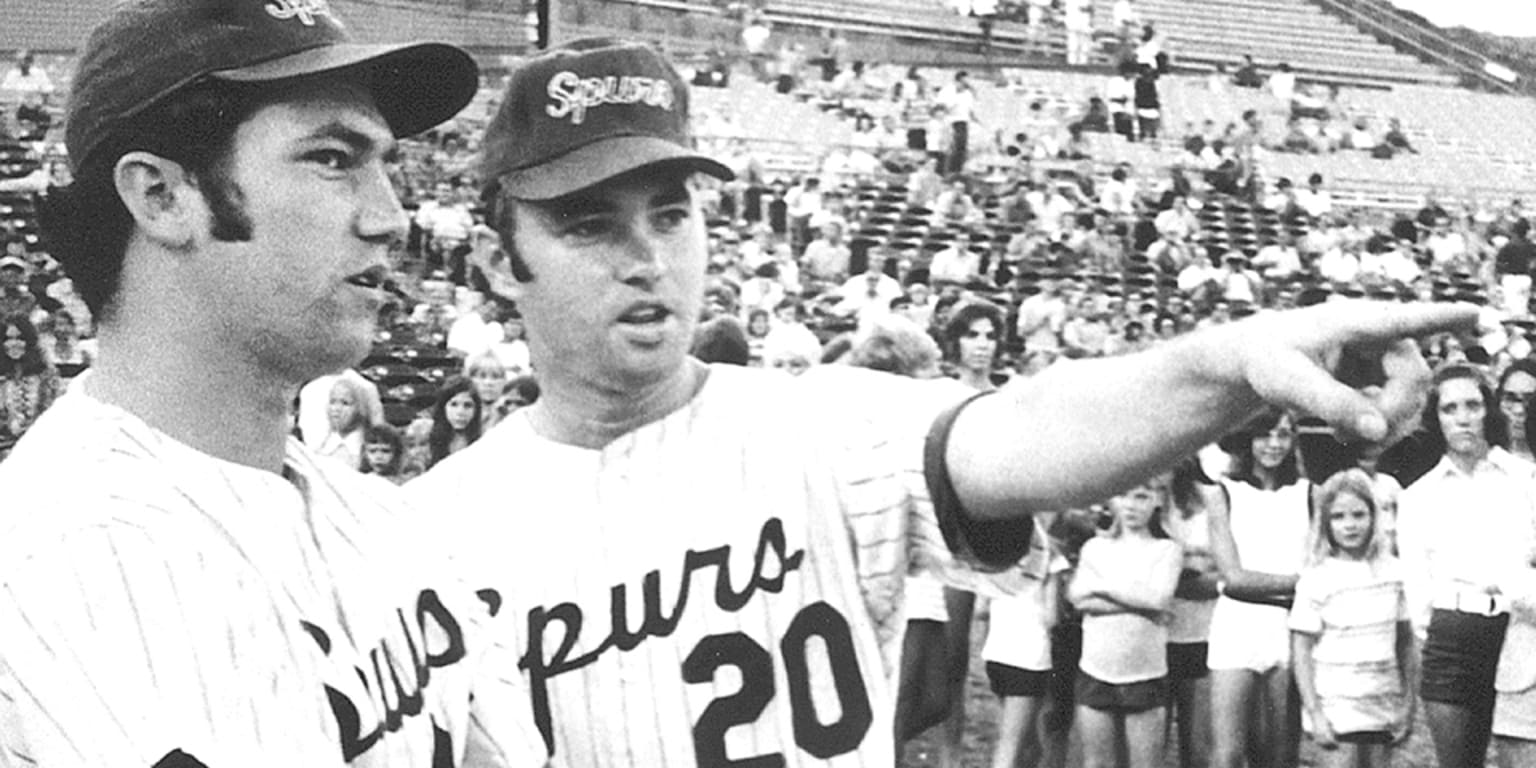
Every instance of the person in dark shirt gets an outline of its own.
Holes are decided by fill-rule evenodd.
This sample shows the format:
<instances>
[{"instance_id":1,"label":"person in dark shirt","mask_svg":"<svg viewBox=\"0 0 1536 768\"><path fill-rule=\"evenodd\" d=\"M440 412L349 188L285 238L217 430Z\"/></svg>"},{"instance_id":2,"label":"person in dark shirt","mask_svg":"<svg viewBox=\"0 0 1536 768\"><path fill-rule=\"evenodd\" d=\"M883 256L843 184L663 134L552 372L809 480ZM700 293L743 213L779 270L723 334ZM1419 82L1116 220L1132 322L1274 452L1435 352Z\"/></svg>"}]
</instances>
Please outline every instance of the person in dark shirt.
<instances>
[{"instance_id":1,"label":"person in dark shirt","mask_svg":"<svg viewBox=\"0 0 1536 768\"><path fill-rule=\"evenodd\" d=\"M1259 88L1263 86L1264 80L1258 69L1251 54L1244 54L1243 63L1234 74L1232 80L1234 84L1240 87Z\"/></svg>"},{"instance_id":2,"label":"person in dark shirt","mask_svg":"<svg viewBox=\"0 0 1536 768\"><path fill-rule=\"evenodd\" d=\"M1495 260L1495 270L1503 296L1505 309L1514 314L1526 314L1528 309L1533 266L1536 266L1536 246L1528 238L1530 227L1530 221L1522 218L1515 221L1511 227L1511 240L1498 251Z\"/></svg>"}]
</instances>

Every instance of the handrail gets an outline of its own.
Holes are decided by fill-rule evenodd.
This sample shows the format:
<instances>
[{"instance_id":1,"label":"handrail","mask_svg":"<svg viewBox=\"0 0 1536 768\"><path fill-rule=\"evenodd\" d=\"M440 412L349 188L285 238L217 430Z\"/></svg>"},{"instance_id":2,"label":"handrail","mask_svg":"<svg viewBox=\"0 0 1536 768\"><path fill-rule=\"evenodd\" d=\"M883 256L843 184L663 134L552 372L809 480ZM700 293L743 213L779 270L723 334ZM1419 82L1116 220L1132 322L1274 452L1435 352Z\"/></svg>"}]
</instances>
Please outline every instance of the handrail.
<instances>
[{"instance_id":1,"label":"handrail","mask_svg":"<svg viewBox=\"0 0 1536 768\"><path fill-rule=\"evenodd\" d=\"M1378 0L1312 0L1322 6L1351 18L1359 24L1383 35L1422 56L1504 93L1515 93L1520 90L1485 71L1483 65L1488 59L1482 54L1467 48L1447 38L1434 29L1414 22L1402 16L1396 8Z\"/></svg>"}]
</instances>

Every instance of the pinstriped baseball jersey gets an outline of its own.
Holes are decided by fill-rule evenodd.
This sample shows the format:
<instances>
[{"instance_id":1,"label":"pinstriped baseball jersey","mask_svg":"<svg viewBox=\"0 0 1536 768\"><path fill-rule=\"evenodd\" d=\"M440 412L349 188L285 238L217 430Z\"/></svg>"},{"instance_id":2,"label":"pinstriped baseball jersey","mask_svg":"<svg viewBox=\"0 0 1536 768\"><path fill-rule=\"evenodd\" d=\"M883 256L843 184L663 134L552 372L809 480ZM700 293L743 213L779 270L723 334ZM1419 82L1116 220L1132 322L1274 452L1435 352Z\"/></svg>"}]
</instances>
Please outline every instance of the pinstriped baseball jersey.
<instances>
[{"instance_id":1,"label":"pinstriped baseball jersey","mask_svg":"<svg viewBox=\"0 0 1536 768\"><path fill-rule=\"evenodd\" d=\"M911 559L941 567L948 557L923 478L923 440L936 415L970 393L952 381L919 381L833 365L793 378L775 372L717 366L689 405L596 451L556 443L536 435L526 419L515 417L406 487L422 509L437 499L433 519L460 547L460 564L476 586L492 586L501 594L530 688L536 721L559 758L574 766L892 766L892 680L904 626L900 590Z\"/></svg>"},{"instance_id":2,"label":"pinstriped baseball jersey","mask_svg":"<svg viewBox=\"0 0 1536 768\"><path fill-rule=\"evenodd\" d=\"M283 476L221 461L168 438L125 412L73 391L45 414L0 470L7 501L0 515L0 765L149 767L177 748L208 766L453 766L473 748L480 765L540 765L544 757L519 680L474 676L495 648L486 643L487 605L433 564L432 555L403 533L402 500L391 485L319 462L294 440L289 443ZM482 726L494 731L500 745L483 738ZM469 712L472 687L479 707Z\"/></svg>"}]
</instances>

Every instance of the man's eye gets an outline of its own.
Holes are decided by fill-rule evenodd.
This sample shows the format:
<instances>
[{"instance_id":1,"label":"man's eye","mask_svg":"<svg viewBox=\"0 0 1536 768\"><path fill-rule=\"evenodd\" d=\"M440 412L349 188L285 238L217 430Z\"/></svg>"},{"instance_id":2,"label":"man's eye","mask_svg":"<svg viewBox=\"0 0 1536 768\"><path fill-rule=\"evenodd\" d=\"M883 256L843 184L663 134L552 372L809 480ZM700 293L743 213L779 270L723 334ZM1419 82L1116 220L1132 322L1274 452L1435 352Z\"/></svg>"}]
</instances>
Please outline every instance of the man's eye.
<instances>
[{"instance_id":1,"label":"man's eye","mask_svg":"<svg viewBox=\"0 0 1536 768\"><path fill-rule=\"evenodd\" d=\"M690 211L686 208L679 207L667 209L657 212L656 216L662 226L666 228L674 228L682 225L690 217Z\"/></svg>"},{"instance_id":2,"label":"man's eye","mask_svg":"<svg viewBox=\"0 0 1536 768\"><path fill-rule=\"evenodd\" d=\"M324 166L332 170L344 170L351 167L353 163L353 157L345 151L334 149L322 149L309 152L306 158L310 161Z\"/></svg>"}]
</instances>

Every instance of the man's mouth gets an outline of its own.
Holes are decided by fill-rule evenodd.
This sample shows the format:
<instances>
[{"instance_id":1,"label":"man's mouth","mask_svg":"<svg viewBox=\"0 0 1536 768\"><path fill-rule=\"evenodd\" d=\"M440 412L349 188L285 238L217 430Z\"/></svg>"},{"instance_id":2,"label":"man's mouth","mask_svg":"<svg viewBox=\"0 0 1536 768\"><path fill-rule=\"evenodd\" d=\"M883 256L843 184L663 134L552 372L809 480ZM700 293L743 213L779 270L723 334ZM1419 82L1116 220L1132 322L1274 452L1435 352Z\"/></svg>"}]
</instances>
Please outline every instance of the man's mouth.
<instances>
[{"instance_id":1,"label":"man's mouth","mask_svg":"<svg viewBox=\"0 0 1536 768\"><path fill-rule=\"evenodd\" d=\"M646 303L633 306L618 317L619 322L627 324L643 325L663 322L672 314L670 310L661 304L651 303Z\"/></svg>"},{"instance_id":2,"label":"man's mouth","mask_svg":"<svg viewBox=\"0 0 1536 768\"><path fill-rule=\"evenodd\" d=\"M386 289L393 285L388 279L388 269L379 265L344 278L344 282L356 286L368 289Z\"/></svg>"}]
</instances>

